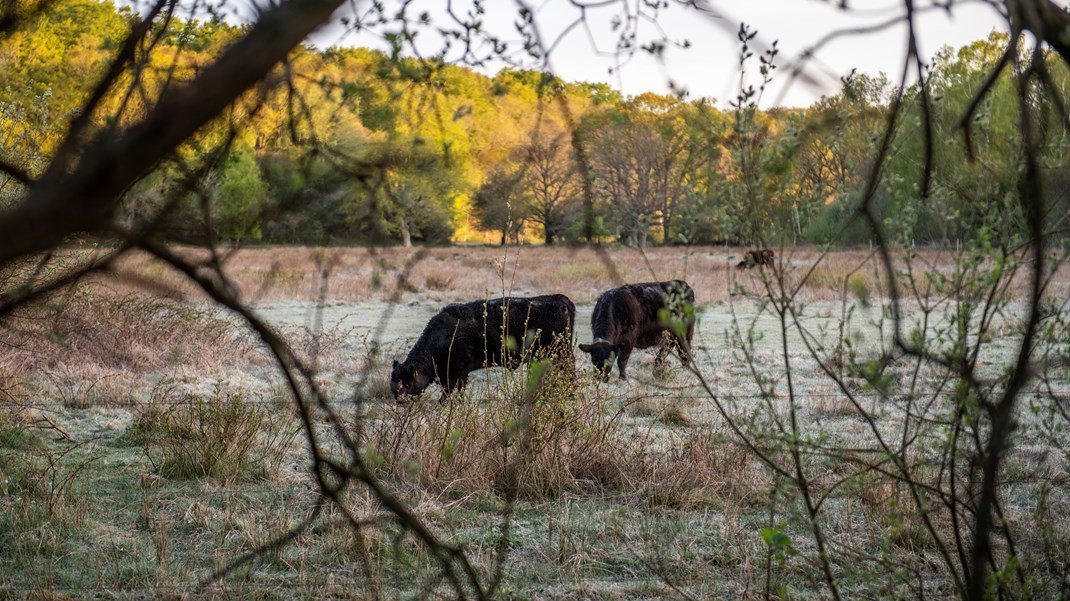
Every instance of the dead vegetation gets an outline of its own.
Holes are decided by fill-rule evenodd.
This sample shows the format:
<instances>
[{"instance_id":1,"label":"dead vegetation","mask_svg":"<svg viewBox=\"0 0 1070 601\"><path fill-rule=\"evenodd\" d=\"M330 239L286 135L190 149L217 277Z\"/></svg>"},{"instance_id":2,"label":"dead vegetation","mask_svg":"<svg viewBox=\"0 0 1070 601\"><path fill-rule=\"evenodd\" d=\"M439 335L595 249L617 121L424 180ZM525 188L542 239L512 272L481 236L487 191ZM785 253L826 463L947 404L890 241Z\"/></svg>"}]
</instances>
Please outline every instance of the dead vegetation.
<instances>
[{"instance_id":1,"label":"dead vegetation","mask_svg":"<svg viewBox=\"0 0 1070 601\"><path fill-rule=\"evenodd\" d=\"M666 372L628 382L599 383L578 361L579 373L488 370L459 397L397 405L390 400L385 365L404 342L357 328L319 324L314 303L346 273L339 258L325 278L296 285L296 276L271 276L286 291L308 290L309 325L280 327L295 354L316 370L314 381L357 439L363 461L388 489L438 530L463 541L477 569L492 572L504 543L510 555L505 578L515 592L544 587L566 594L633 594L645 583L676 583L692 594L753 596L780 587L815 590L813 523L832 544L854 555L850 566L838 558L831 568L843 586L866 592L877 581L907 597L911 588L888 566L909 565L931 594L952 576L939 556L969 533L954 522L952 490L968 490L969 478L939 471L941 426L955 406L932 367L918 371L921 384L910 393L910 362L874 362L882 310L860 308L863 300L880 305L882 289L867 253L847 251L785 274L810 299L806 324L843 388L830 386L817 363L789 355L801 392L786 390L773 306L749 298L769 282L759 273L735 279L735 293L703 314L702 328L721 328L703 339L697 374L688 374L675 360ZM302 417L254 339L195 298L181 301L128 291L118 281L100 279L19 309L3 334L10 346L0 357L6 403L0 411L0 456L8 526L21 542L0 559L24 577L62 590L102 563L143 571L138 591L167 592L169 586L191 587L208 568L273 540L311 514L313 480L299 433ZM232 595L353 590L367 596L401 594L434 563L433 553L401 530L366 491L353 490L320 529L267 556ZM1033 419L1023 421L1019 435L1046 460L1017 457L1003 492L1017 500L1005 510L1006 523L1029 531L1013 541L1021 551L1052 558L1040 573L1054 579L1064 522L1053 518L1066 506L1065 457L1053 453L1065 435ZM547 267L526 269L529 248L492 260L498 249L430 250L499 274L496 289L521 291L541 280L598 282L597 263L581 264L569 249L542 249ZM78 570L60 562L82 538L108 540L121 523L136 519L142 526L126 540L148 559L135 565L118 550L82 560ZM905 459L909 480L870 439L870 429L896 431L906 422L918 444ZM688 265L688 278L729 287L730 261L715 275L691 271L703 261L662 250L650 253L652 265ZM460 272L446 272L441 260L433 272L438 289L418 293L459 300L476 289ZM409 251L367 262L383 276L383 291L364 285L359 294L379 295L394 285ZM816 518L808 515L789 477L795 463L820 502ZM636 373L648 374L652 357L640 354ZM264 249L263 254L310 253L307 249ZM642 594L666 597L674 589L653 587ZM46 545L31 548L30 533L43 533ZM427 286L426 276L414 275L405 286ZM785 428L794 410L802 434ZM313 431L327 433L329 422L318 417ZM295 274L316 261L276 271ZM708 377L714 388L704 391L697 377ZM243 277L240 251L231 265ZM101 587L119 582L105 573Z\"/></svg>"},{"instance_id":2,"label":"dead vegetation","mask_svg":"<svg viewBox=\"0 0 1070 601\"><path fill-rule=\"evenodd\" d=\"M224 269L247 301L258 302L285 300L352 302L413 298L438 293L440 300L453 301L508 294L527 295L556 292L567 293L576 303L593 303L598 294L618 281L630 282L683 278L693 285L700 304L726 303L737 283L756 290L760 275L732 269L746 249L733 247L650 248L641 250L613 247L604 249L522 246L412 249L280 247L236 249L223 257ZM808 300L834 300L840 298L846 277L849 289L879 296L884 291L875 271L877 265L872 251L862 250L823 253L808 246L778 249L776 261L792 270ZM198 297L196 288L156 259L133 252L119 260L112 275L96 275L91 279L118 293L145 289L139 283L151 283L151 290L184 297ZM918 250L918 263L931 277L954 270L954 252ZM189 259L203 259L204 252L190 248L176 251ZM66 250L72 254L89 256L95 250ZM420 254L410 270L404 269Z\"/></svg>"}]
</instances>

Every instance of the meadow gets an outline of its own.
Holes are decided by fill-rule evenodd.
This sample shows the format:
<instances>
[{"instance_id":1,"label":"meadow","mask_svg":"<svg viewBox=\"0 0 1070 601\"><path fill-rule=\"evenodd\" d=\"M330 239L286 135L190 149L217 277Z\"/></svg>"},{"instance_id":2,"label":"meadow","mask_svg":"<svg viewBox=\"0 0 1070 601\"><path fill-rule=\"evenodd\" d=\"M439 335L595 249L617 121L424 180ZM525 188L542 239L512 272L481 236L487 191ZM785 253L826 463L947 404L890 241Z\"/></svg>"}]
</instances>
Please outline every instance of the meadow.
<instances>
[{"instance_id":1,"label":"meadow","mask_svg":"<svg viewBox=\"0 0 1070 601\"><path fill-rule=\"evenodd\" d=\"M950 598L970 539L965 522L977 482L968 447L975 431L957 425L963 407L998 393L1021 327L1025 277L1007 274L991 309L967 280L994 267L945 250L896 258L904 332L944 358L969 348L979 389L971 392L939 363L895 351L888 286L874 252L781 248L773 270L736 270L743 249L721 247L634 249L479 247L399 249L273 247L238 250L221 258L243 301L280 332L315 374L315 382L360 442L366 464L441 540L460 547L501 599L798 598ZM338 599L456 597L435 556L366 489L351 486L307 528L277 547L269 544L313 514L318 501L305 432L282 375L260 340L234 315L211 303L181 275L145 255L127 255L109 273L97 274L6 317L0 349L0 598ZM577 342L590 341L590 313L598 293L619 283L684 278L698 293L695 363L654 370L652 350L636 352L627 381L600 382L577 351L577 378L543 381L532 405L529 371L482 370L461 396L440 401L435 385L417 402L396 404L388 389L389 362L404 355L429 318L445 303L498 296L564 292L578 304ZM1034 598L1056 598L1070 588L1070 561L1062 544L1070 535L1066 363L1051 359L1028 385L1000 486L1002 526L993 556L1014 556L1030 571L1000 575ZM1059 299L1066 298L1070 279L1056 270L1046 295L1052 300L1038 354L1063 352L1067 335ZM214 580L213 573L267 545L234 571ZM73 263L101 251L83 248L63 251Z\"/></svg>"}]
</instances>

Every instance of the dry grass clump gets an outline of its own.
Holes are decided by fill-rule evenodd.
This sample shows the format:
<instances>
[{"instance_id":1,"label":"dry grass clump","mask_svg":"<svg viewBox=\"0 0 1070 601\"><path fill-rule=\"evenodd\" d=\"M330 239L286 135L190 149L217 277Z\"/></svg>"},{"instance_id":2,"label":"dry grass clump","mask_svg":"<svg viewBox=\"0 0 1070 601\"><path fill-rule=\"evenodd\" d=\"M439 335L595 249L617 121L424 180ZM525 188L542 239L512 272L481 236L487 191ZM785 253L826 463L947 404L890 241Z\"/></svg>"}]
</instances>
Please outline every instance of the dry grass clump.
<instances>
[{"instance_id":1,"label":"dry grass clump","mask_svg":"<svg viewBox=\"0 0 1070 601\"><path fill-rule=\"evenodd\" d=\"M814 480L822 487L829 487L843 507L833 519L840 523L839 528L851 536L859 536L859 527L866 538L883 541L897 553L915 553L953 544L954 530L950 511L935 491L944 490L940 468L935 465L920 464L916 453L908 453L907 461L912 467L910 476L914 487L924 500L924 509L916 502L910 484L893 470L883 471L889 466L881 464L877 454L846 451L820 471L822 475ZM959 482L961 489L969 486L966 482ZM930 524L934 531L938 541L929 529Z\"/></svg>"},{"instance_id":2,"label":"dry grass clump","mask_svg":"<svg viewBox=\"0 0 1070 601\"><path fill-rule=\"evenodd\" d=\"M953 535L950 517L946 509L938 503L931 503L927 510L927 516L923 515L905 484L893 480L884 476L868 475L857 491L867 523L872 528L876 529L884 539L896 547L909 552L937 548L938 542L934 540L925 523L926 517L936 530L937 534L943 542L949 543Z\"/></svg>"},{"instance_id":3,"label":"dry grass clump","mask_svg":"<svg viewBox=\"0 0 1070 601\"><path fill-rule=\"evenodd\" d=\"M381 418L367 420L364 427L365 451L385 476L434 490L445 491L504 490L514 485L521 497L540 498L617 486L622 482L620 462L624 462L629 451L621 425L622 412L611 410L609 400L594 396L575 384L574 375L564 370L548 370L533 406L520 403L530 370L526 369L505 374L495 391L482 403L455 397L440 403L427 401L398 405L384 405Z\"/></svg>"},{"instance_id":4,"label":"dry grass clump","mask_svg":"<svg viewBox=\"0 0 1070 601\"><path fill-rule=\"evenodd\" d=\"M367 366L360 363L362 359L369 359L377 353L378 345L372 342L368 333L361 334L356 332L356 328L339 326L322 328L315 330L305 326L281 326L276 328L279 333L287 342L294 353L301 362L318 370L331 371L348 371L352 373L362 373Z\"/></svg>"},{"instance_id":5,"label":"dry grass clump","mask_svg":"<svg viewBox=\"0 0 1070 601\"><path fill-rule=\"evenodd\" d=\"M364 451L383 477L430 492L457 495L490 490L502 495L512 491L521 498L540 500L565 495L598 496L611 492L623 492L636 501L661 506L692 508L722 499L745 505L762 499L768 484L746 450L724 441L710 429L691 426L689 420L678 417L679 403L671 404L656 417L686 430L666 439L651 428L637 428L629 419L632 403L621 403L588 382L560 373L548 378L534 405L525 406L521 400L528 377L520 369L491 382L489 391L481 393L482 402L464 398L381 406L381 413L364 419Z\"/></svg>"},{"instance_id":6,"label":"dry grass clump","mask_svg":"<svg viewBox=\"0 0 1070 601\"><path fill-rule=\"evenodd\" d=\"M137 402L136 393L138 386L134 376L126 370L91 364L63 363L44 368L41 372L47 385L48 397L66 407L76 409L84 409L95 406L108 407L132 406Z\"/></svg>"},{"instance_id":7,"label":"dry grass clump","mask_svg":"<svg viewBox=\"0 0 1070 601\"><path fill-rule=\"evenodd\" d=\"M560 278L562 282L571 284L580 283L586 284L592 281L597 281L607 285L611 284L611 279L609 271L606 266L600 263L584 263L578 264L568 263L560 266L559 271Z\"/></svg>"},{"instance_id":8,"label":"dry grass clump","mask_svg":"<svg viewBox=\"0 0 1070 601\"><path fill-rule=\"evenodd\" d=\"M654 419L667 426L692 426L692 421L687 412L684 401L678 398L665 399L658 397L650 397L644 396L631 403L631 415L635 417Z\"/></svg>"},{"instance_id":9,"label":"dry grass clump","mask_svg":"<svg viewBox=\"0 0 1070 601\"><path fill-rule=\"evenodd\" d=\"M710 427L691 428L682 439L671 444L661 453L648 456L646 462L646 472L636 483L649 503L683 509L691 509L720 501L736 506L747 506L764 502L772 483L747 449L736 443L725 441L723 435Z\"/></svg>"},{"instance_id":10,"label":"dry grass clump","mask_svg":"<svg viewBox=\"0 0 1070 601\"><path fill-rule=\"evenodd\" d=\"M91 365L138 373L177 364L209 369L243 360L255 347L250 336L242 335L240 329L206 309L165 299L133 294L115 296L81 287L20 308L5 320L4 343L16 353L28 353L35 357L47 357L47 363L38 367Z\"/></svg>"},{"instance_id":11,"label":"dry grass clump","mask_svg":"<svg viewBox=\"0 0 1070 601\"><path fill-rule=\"evenodd\" d=\"M433 273L426 276L425 281L425 287L428 289L438 291L447 291L453 288L454 275Z\"/></svg>"},{"instance_id":12,"label":"dry grass clump","mask_svg":"<svg viewBox=\"0 0 1070 601\"><path fill-rule=\"evenodd\" d=\"M209 478L225 481L267 479L278 467L299 429L293 422L288 411L256 398L246 399L243 391L231 392L218 385L210 395L203 395L180 392L177 387L163 388L162 399L140 406L124 438L129 443L139 445L159 476L172 479Z\"/></svg>"},{"instance_id":13,"label":"dry grass clump","mask_svg":"<svg viewBox=\"0 0 1070 601\"><path fill-rule=\"evenodd\" d=\"M860 411L859 407L846 396L842 394L824 394L818 396L817 402L812 406L811 410L816 414L820 416L835 418L846 418L850 419L864 417L864 413Z\"/></svg>"},{"instance_id":14,"label":"dry grass clump","mask_svg":"<svg viewBox=\"0 0 1070 601\"><path fill-rule=\"evenodd\" d=\"M810 292L822 291L825 295L830 293L840 297L846 293L848 297L866 302L880 290L879 281L873 272L859 269L859 266L841 265L834 266L824 264L814 267L806 276L805 285Z\"/></svg>"},{"instance_id":15,"label":"dry grass clump","mask_svg":"<svg viewBox=\"0 0 1070 601\"><path fill-rule=\"evenodd\" d=\"M33 357L27 353L4 352L0 356L0 424L3 423L5 411L20 401L25 395L25 382L27 373L33 368Z\"/></svg>"}]
</instances>

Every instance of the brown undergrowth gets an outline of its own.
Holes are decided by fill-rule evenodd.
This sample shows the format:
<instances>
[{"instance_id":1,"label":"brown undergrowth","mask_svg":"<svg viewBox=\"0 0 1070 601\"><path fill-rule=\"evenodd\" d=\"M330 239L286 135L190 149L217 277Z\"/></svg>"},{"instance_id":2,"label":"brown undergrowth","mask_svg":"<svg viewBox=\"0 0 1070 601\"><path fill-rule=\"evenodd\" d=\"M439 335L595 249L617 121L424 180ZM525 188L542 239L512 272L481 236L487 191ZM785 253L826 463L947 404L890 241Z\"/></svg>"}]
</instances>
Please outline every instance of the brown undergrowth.
<instances>
[{"instance_id":1,"label":"brown undergrowth","mask_svg":"<svg viewBox=\"0 0 1070 601\"><path fill-rule=\"evenodd\" d=\"M634 503L690 509L726 500L744 501L762 489L760 470L743 448L724 440L723 434L710 427L686 427L666 438L662 428L636 424L630 408L640 400L608 396L585 375L575 379L554 375L545 382L535 403L526 412L521 393L528 376L520 370L506 374L477 399L457 397L377 406L363 420L363 450L382 476L404 488L457 496L489 490L506 495L510 469L516 469L516 497L538 502L567 495L596 497L624 493ZM522 425L527 439L521 442Z\"/></svg>"},{"instance_id":2,"label":"brown undergrowth","mask_svg":"<svg viewBox=\"0 0 1070 601\"><path fill-rule=\"evenodd\" d=\"M148 393L158 374L165 373L202 376L219 373L227 367L245 363L257 354L257 347L253 338L206 306L134 293L122 294L79 285L22 306L3 318L0 333L0 395L13 404L42 399L73 408L129 406Z\"/></svg>"},{"instance_id":3,"label":"brown undergrowth","mask_svg":"<svg viewBox=\"0 0 1070 601\"><path fill-rule=\"evenodd\" d=\"M592 303L602 291L620 283L680 278L688 280L696 291L699 304L726 303L736 284L761 290L760 269L739 270L735 267L747 249L736 247L661 247L642 249L619 247L587 248L521 246L517 247L456 247L420 248L290 247L246 248L229 252L222 258L224 269L247 301L263 302L290 300L341 302L426 298L448 302L508 294L523 295L563 292L578 303ZM882 287L874 274L875 260L872 251L861 249L824 253L812 247L775 248L777 265L799 270L800 278L813 265L813 272L800 286L807 300L836 300L842 292L845 277L852 276L849 286L877 295ZM156 290L187 297L199 297L195 288L155 259L134 252L120 259L111 273L90 278L121 293L138 289L142 282L151 282ZM956 255L949 251L919 250L917 260L929 271L951 273ZM190 258L208 258L201 250L178 248L177 253ZM96 250L66 250L71 260L88 257Z\"/></svg>"}]
</instances>

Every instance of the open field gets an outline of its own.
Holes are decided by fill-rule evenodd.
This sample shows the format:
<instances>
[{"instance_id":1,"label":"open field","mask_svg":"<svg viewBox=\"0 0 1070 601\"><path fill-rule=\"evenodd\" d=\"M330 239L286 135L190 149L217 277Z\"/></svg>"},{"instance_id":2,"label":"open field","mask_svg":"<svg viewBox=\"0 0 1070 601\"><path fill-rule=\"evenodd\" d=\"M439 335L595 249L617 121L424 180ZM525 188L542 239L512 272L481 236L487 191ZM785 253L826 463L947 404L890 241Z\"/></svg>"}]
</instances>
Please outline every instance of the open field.
<instances>
[{"instance_id":1,"label":"open field","mask_svg":"<svg viewBox=\"0 0 1070 601\"><path fill-rule=\"evenodd\" d=\"M240 251L226 260L227 273L259 315L280 330L315 371L323 393L359 434L364 455L385 483L446 541L460 545L488 580L502 566L501 598L829 598L818 543L824 545L839 592L846 598L954 596L954 557L969 533L943 501L974 480L972 470L945 461L950 419L973 396L937 365L892 352L887 296L871 252L786 251L780 278L734 269L740 249L577 250L532 248L346 249L269 248ZM0 598L451 598L430 554L362 488L346 492L347 508L364 526L355 530L340 510L328 509L309 530L206 588L198 584L230 561L274 539L309 516L316 501L304 437L283 379L259 341L232 315L207 303L182 277L143 257L126 257L116 269L14 315L4 325L0 355ZM520 471L511 472L526 371L480 371L461 397L440 403L435 385L416 403L395 405L386 381L391 359L403 356L430 316L447 302L512 294L566 293L578 306L577 339L589 342L591 307L599 292L621 281L686 278L699 293L694 374L676 362L655 374L652 350L633 355L629 381L596 382L580 352L575 382L550 382L534 407ZM1060 416L1070 398L1070 372L1055 360L1023 392L1013 451L1007 456L1000 508L1017 554L1030 568L1034 598L1056 598L1070 587L1064 541L1070 539L1070 429ZM976 346L976 376L998 393L1003 372L1015 357L1023 313L1021 276L1009 279L1004 307L985 322L969 294L942 294L960 269L951 253L922 252L915 264L914 288L929 293L904 302L905 331L923 333L928 348L953 355L956 339ZM1044 343L1059 353L1068 338L1055 302ZM796 291L790 312L772 302L781 286ZM1049 294L1066 298L1068 278L1057 273ZM810 501L791 474L803 473ZM900 453L910 480L895 470ZM964 314L962 339L951 326Z\"/></svg>"},{"instance_id":2,"label":"open field","mask_svg":"<svg viewBox=\"0 0 1070 601\"><path fill-rule=\"evenodd\" d=\"M520 295L563 292L579 304L592 304L600 292L619 283L683 278L692 284L702 305L726 303L737 284L758 291L755 278L735 277L743 273L734 270L745 250L733 247L663 247L644 249L611 248L523 247L449 247L422 249L332 248L278 247L240 250L222 257L227 272L248 302L315 301L362 303L369 301L438 303L511 294ZM809 247L777 249L777 256L793 278L808 280L800 291L800 301L841 299L846 277L850 285L877 296L883 291L876 275L877 255L869 250L839 251L826 254ZM194 286L160 262L143 255L131 255L120 260L115 269L129 281L150 281L176 295L194 294ZM914 268L926 273L951 273L956 258L952 252L920 250ZM1051 292L1056 295L1070 291L1070 280L1059 278ZM130 286L109 278L108 286L126 291ZM1016 278L1012 292L1023 293L1023 278ZM201 256L196 250L186 250L183 255ZM83 250L74 254L87 255L93 251Z\"/></svg>"}]
</instances>

